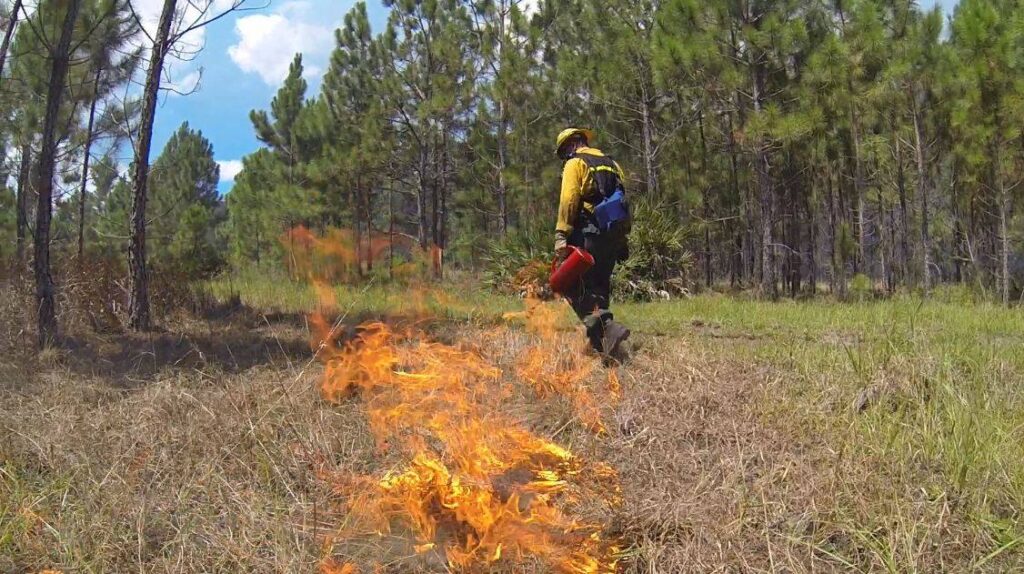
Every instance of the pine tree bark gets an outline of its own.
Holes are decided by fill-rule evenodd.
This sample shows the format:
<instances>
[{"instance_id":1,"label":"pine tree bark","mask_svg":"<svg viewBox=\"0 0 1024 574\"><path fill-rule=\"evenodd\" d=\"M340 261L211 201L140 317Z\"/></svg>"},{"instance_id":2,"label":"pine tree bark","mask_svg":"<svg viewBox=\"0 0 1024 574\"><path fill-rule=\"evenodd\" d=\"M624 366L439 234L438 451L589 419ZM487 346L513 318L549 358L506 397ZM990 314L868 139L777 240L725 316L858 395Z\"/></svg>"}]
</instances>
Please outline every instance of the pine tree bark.
<instances>
[{"instance_id":1,"label":"pine tree bark","mask_svg":"<svg viewBox=\"0 0 1024 574\"><path fill-rule=\"evenodd\" d=\"M701 186L702 204L702 216L704 220L704 267L705 283L706 287L710 289L713 284L712 249L711 244L711 228L710 224L711 218L709 196L710 192L708 182L704 181ZM698 123L701 146L701 159L702 173L705 178L709 178L707 153L708 152L703 119L703 112L698 114Z\"/></svg>"},{"instance_id":2,"label":"pine tree bark","mask_svg":"<svg viewBox=\"0 0 1024 574\"><path fill-rule=\"evenodd\" d=\"M1001 144L996 136L992 159L994 165L995 187L997 193L999 225L999 259L1000 263L999 280L1000 297L1003 305L1009 305L1010 299L1010 288L1011 284L1009 264L1009 254L1010 250L1008 225L1009 211L1009 194L1006 187L1001 162ZM1002 132L997 117L997 134Z\"/></svg>"},{"instance_id":3,"label":"pine tree bark","mask_svg":"<svg viewBox=\"0 0 1024 574\"><path fill-rule=\"evenodd\" d=\"M58 43L50 55L52 60L48 88L38 167L39 193L36 217L34 270L36 287L38 342L41 347L48 345L56 339L57 331L54 285L51 273L50 256L50 230L52 215L54 180L56 168L57 142L56 134L70 59L71 41L82 0L69 0Z\"/></svg>"},{"instance_id":4,"label":"pine tree bark","mask_svg":"<svg viewBox=\"0 0 1024 574\"><path fill-rule=\"evenodd\" d=\"M658 197L658 186L656 168L654 140L654 130L653 123L648 95L648 90L644 82L641 82L642 97L641 100L641 106L643 157L647 187L647 191L650 197Z\"/></svg>"},{"instance_id":5,"label":"pine tree bark","mask_svg":"<svg viewBox=\"0 0 1024 574\"><path fill-rule=\"evenodd\" d=\"M872 275L872 268L867 257L867 226L865 181L860 149L861 147L859 128L859 120L855 110L851 107L851 129L853 144L854 176L853 180L857 214L857 235L859 271L867 275ZM852 83L850 87L852 94Z\"/></svg>"},{"instance_id":6,"label":"pine tree bark","mask_svg":"<svg viewBox=\"0 0 1024 574\"><path fill-rule=\"evenodd\" d=\"M897 188L899 199L901 224L900 243L900 266L902 278L905 285L911 285L910 270L910 256L909 239L910 229L906 188L906 176L904 168L904 160L901 139L896 135L895 141L897 168Z\"/></svg>"},{"instance_id":7,"label":"pine tree bark","mask_svg":"<svg viewBox=\"0 0 1024 574\"><path fill-rule=\"evenodd\" d=\"M884 206L881 188L877 186L876 191L876 199L878 208L879 228L879 235L878 256L880 267L880 276L887 292L892 292L892 287L890 277L890 264L888 264L886 256L886 241L884 233Z\"/></svg>"},{"instance_id":8,"label":"pine tree bark","mask_svg":"<svg viewBox=\"0 0 1024 574\"><path fill-rule=\"evenodd\" d=\"M859 121L856 105L856 97L851 102L849 112L852 142L853 146L853 160L854 166L853 181L857 215L856 222L857 232L858 255L855 261L855 269L870 276L873 271L867 257L867 231L865 189L866 185L861 157L861 141ZM846 30L847 18L843 6L839 3L838 8L843 39L846 40ZM847 75L847 92L852 96L856 96L852 76Z\"/></svg>"},{"instance_id":9,"label":"pine tree bark","mask_svg":"<svg viewBox=\"0 0 1024 574\"><path fill-rule=\"evenodd\" d=\"M505 172L507 165L507 129L508 129L506 104L502 96L498 102L498 122L497 147L498 163L497 167L498 183L498 201L500 225L500 232L503 237L507 234L509 221L507 198L507 184Z\"/></svg>"},{"instance_id":10,"label":"pine tree bark","mask_svg":"<svg viewBox=\"0 0 1024 574\"><path fill-rule=\"evenodd\" d=\"M925 157L923 128L918 107L915 99L913 114L915 145L915 157L917 168L917 190L921 206L921 239L922 261L922 285L925 295L929 292L931 287L930 272L931 265L930 256L931 252L929 226L928 185L927 169ZM916 97L912 93L910 97Z\"/></svg>"},{"instance_id":11,"label":"pine tree bark","mask_svg":"<svg viewBox=\"0 0 1024 574\"><path fill-rule=\"evenodd\" d=\"M498 199L500 230L502 236L507 235L509 220L507 198L508 189L505 171L507 167L507 149L508 113L505 93L499 93L497 97L498 124L497 129L497 153ZM498 4L498 36L499 40L497 57L496 76L500 74L504 66L508 40L506 25L509 10L507 0L500 0Z\"/></svg>"},{"instance_id":12,"label":"pine tree bark","mask_svg":"<svg viewBox=\"0 0 1024 574\"><path fill-rule=\"evenodd\" d=\"M20 268L24 269L26 261L25 256L25 243L27 235L28 221L27 214L29 185L32 160L31 161L32 151L30 143L26 143L21 146L21 156L17 180L16 217L16 256Z\"/></svg>"},{"instance_id":13,"label":"pine tree bark","mask_svg":"<svg viewBox=\"0 0 1024 574\"><path fill-rule=\"evenodd\" d=\"M84 254L84 239L86 223L86 199L91 149L93 142L93 134L96 110L98 102L99 85L102 69L98 68L95 74L94 83L94 94L90 106L90 110L87 125L83 164L79 200L78 244L77 255L80 261Z\"/></svg>"},{"instance_id":14,"label":"pine tree bark","mask_svg":"<svg viewBox=\"0 0 1024 574\"><path fill-rule=\"evenodd\" d=\"M371 191L368 186L364 193L364 203L367 238L367 271L372 273L374 264L374 243L372 217Z\"/></svg>"},{"instance_id":15,"label":"pine tree bark","mask_svg":"<svg viewBox=\"0 0 1024 574\"><path fill-rule=\"evenodd\" d=\"M758 134L754 144L755 168L761 212L760 241L762 274L760 287L763 294L773 299L778 297L778 288L775 276L775 249L773 237L773 188L768 144L763 135ZM752 71L753 97L754 112L758 114L763 113L763 106L766 95L766 72L763 62L763 54L754 55L751 64Z\"/></svg>"},{"instance_id":16,"label":"pine tree bark","mask_svg":"<svg viewBox=\"0 0 1024 574\"><path fill-rule=\"evenodd\" d=\"M815 213L814 206L811 200L811 194L805 194L803 199L804 201L804 210L807 215L808 237L808 244L807 248L809 273L809 283L810 293L816 295L817 293L819 271L818 270L817 250L818 240L818 228L817 213ZM812 179L811 181L812 191L816 181Z\"/></svg>"},{"instance_id":17,"label":"pine tree bark","mask_svg":"<svg viewBox=\"0 0 1024 574\"><path fill-rule=\"evenodd\" d=\"M416 201L417 213L417 225L418 241L422 250L426 250L428 246L428 223L427 200L430 189L427 172L429 160L425 145L421 142L419 152L418 174L417 175L418 185Z\"/></svg>"},{"instance_id":18,"label":"pine tree bark","mask_svg":"<svg viewBox=\"0 0 1024 574\"><path fill-rule=\"evenodd\" d=\"M142 118L133 168L132 191L132 204L129 249L130 296L129 303L129 326L138 331L148 330L151 325L146 256L146 209L148 194L149 163L156 107L164 62L170 43L170 32L176 10L176 0L165 0L152 49L143 96Z\"/></svg>"},{"instance_id":19,"label":"pine tree bark","mask_svg":"<svg viewBox=\"0 0 1024 574\"><path fill-rule=\"evenodd\" d=\"M953 234L954 250L953 248L954 282L959 283L964 283L963 262L966 258L964 253L965 235L960 208L960 200L958 196L958 188L959 160L954 159L953 164L950 183L951 213L954 227Z\"/></svg>"},{"instance_id":20,"label":"pine tree bark","mask_svg":"<svg viewBox=\"0 0 1024 574\"><path fill-rule=\"evenodd\" d=\"M22 0L15 0L10 15L10 19L4 32L2 43L0 43L0 77L2 77L10 44L18 21L18 17L22 7Z\"/></svg>"}]
</instances>

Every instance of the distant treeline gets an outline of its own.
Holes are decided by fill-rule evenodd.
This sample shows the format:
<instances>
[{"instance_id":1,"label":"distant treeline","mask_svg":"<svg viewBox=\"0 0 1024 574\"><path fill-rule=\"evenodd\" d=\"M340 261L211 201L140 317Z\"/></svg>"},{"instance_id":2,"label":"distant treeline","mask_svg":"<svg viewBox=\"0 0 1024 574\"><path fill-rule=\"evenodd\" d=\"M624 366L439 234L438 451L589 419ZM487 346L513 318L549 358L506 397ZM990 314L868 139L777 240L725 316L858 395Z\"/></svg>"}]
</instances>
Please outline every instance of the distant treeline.
<instances>
[{"instance_id":1,"label":"distant treeline","mask_svg":"<svg viewBox=\"0 0 1024 574\"><path fill-rule=\"evenodd\" d=\"M267 111L252 111L253 128L264 147L247 157L231 193L217 197L218 170L209 141L184 125L151 168L139 169L139 133L158 111L134 100L123 87L146 70L149 80L159 45L166 56L187 26L172 27L169 38L140 50L135 12L126 0L43 0L31 26L4 16L3 88L0 92L0 143L7 159L0 178L11 187L0 195L2 251L26 262L25 238L38 236L38 192L48 172L58 186L50 243L64 252L125 250L202 276L227 266L282 265L281 233L300 224L312 229L348 228L359 237L403 234L443 249L448 262L479 266L496 244L552 228L561 165L554 155L554 135L566 125L585 125L599 131L598 145L625 166L634 200L676 221L685 238L690 282L758 288L765 296L813 292L822 284L842 295L852 283L892 291L960 282L1003 302L1016 298L1024 281L1020 242L1024 224L1016 209L1024 165L1024 1L963 0L948 18L939 8L927 12L907 0L709 0L385 1L389 16L384 30L371 30L365 3L355 5L336 34L336 46L318 94L309 93L300 55ZM43 118L60 54L54 51L68 5L81 4L56 119L54 171L37 168L48 157ZM119 173L112 152L131 145L137 159L128 173ZM151 231L149 247L134 245L140 223Z\"/></svg>"},{"instance_id":2,"label":"distant treeline","mask_svg":"<svg viewBox=\"0 0 1024 574\"><path fill-rule=\"evenodd\" d=\"M297 222L367 231L396 229L445 248L450 260L478 262L496 238L552 226L561 165L554 156L553 135L569 124L595 127L601 147L625 164L635 197L671 214L686 232L692 282L757 287L767 296L812 292L821 284L842 295L851 283L881 290L927 289L938 283L962 282L1003 301L1017 296L1021 223L1014 209L1024 168L1024 2L993 0L964 0L948 19L938 7L926 13L908 0L754 1L669 0L662 2L550 0L533 7L524 2L390 2L388 27L374 35L362 3L347 16L319 94L308 95L300 57L268 111L251 114L256 133L266 147L248 157L227 202L231 256L238 265L262 260L282 230Z\"/></svg>"}]
</instances>

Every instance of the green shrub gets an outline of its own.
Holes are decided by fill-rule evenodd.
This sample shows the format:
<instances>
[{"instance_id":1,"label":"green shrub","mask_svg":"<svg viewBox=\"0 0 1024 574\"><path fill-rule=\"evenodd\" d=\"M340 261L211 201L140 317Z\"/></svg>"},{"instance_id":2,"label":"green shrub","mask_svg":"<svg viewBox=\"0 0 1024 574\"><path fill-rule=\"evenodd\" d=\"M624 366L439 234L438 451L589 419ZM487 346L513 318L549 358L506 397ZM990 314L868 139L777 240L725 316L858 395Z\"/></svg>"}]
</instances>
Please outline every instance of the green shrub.
<instances>
[{"instance_id":1,"label":"green shrub","mask_svg":"<svg viewBox=\"0 0 1024 574\"><path fill-rule=\"evenodd\" d=\"M862 273L858 273L851 279L849 288L851 295L860 300L871 297L873 293L873 287L871 278Z\"/></svg>"},{"instance_id":2,"label":"green shrub","mask_svg":"<svg viewBox=\"0 0 1024 574\"><path fill-rule=\"evenodd\" d=\"M693 257L685 246L692 230L680 222L673 209L641 199L632 205L634 222L630 238L630 259L618 265L613 280L613 288L617 297L640 300L669 297L687 293L692 284ZM533 227L514 231L489 243L483 258L485 265L485 282L491 287L505 293L519 293L525 288L524 283L541 283L537 287L543 288L552 255L554 238L553 230L541 227Z\"/></svg>"},{"instance_id":3,"label":"green shrub","mask_svg":"<svg viewBox=\"0 0 1024 574\"><path fill-rule=\"evenodd\" d=\"M483 257L484 267L484 280L487 285L501 292L518 292L522 287L519 283L523 278L522 270L547 268L553 256L554 240L554 231L538 226L513 230L504 237L494 239L488 243Z\"/></svg>"},{"instance_id":4,"label":"green shrub","mask_svg":"<svg viewBox=\"0 0 1024 574\"><path fill-rule=\"evenodd\" d=\"M675 214L675 210L662 204L640 199L632 204L633 225L630 237L630 258L619 265L613 278L613 288L618 297L643 300L687 294L692 285L692 275L694 267L693 255L685 247L691 233L691 228L683 224Z\"/></svg>"}]
</instances>

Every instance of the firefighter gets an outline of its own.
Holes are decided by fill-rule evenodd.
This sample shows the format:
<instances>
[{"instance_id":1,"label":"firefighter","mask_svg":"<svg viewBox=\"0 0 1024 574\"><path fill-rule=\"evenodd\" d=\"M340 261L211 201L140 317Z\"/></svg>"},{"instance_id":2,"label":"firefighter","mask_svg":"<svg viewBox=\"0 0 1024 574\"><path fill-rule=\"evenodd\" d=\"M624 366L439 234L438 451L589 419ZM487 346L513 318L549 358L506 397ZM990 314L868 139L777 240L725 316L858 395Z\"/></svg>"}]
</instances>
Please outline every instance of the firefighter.
<instances>
[{"instance_id":1,"label":"firefighter","mask_svg":"<svg viewBox=\"0 0 1024 574\"><path fill-rule=\"evenodd\" d=\"M607 358L618 358L621 344L629 337L630 331L615 320L610 310L611 278L616 263L628 259L628 236L629 230L628 205L624 201L623 170L614 160L590 145L595 139L594 131L582 128L568 128L559 133L556 140L558 157L564 161L555 237L555 253L559 263L567 257L570 246L583 248L594 257L595 262L576 286L564 295L586 328L586 334L593 349ZM610 212L605 207L616 198L622 199L612 212L620 214L617 220L610 222L596 215ZM624 219L620 216L623 211L627 214Z\"/></svg>"}]
</instances>

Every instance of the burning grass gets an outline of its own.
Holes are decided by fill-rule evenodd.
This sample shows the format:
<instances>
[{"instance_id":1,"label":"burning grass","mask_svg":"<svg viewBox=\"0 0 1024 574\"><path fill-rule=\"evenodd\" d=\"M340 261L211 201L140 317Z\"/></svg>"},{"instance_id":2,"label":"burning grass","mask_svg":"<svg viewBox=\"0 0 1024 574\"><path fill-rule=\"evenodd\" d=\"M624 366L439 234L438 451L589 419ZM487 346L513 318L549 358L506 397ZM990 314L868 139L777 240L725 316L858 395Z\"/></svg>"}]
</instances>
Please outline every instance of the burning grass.
<instances>
[{"instance_id":1,"label":"burning grass","mask_svg":"<svg viewBox=\"0 0 1024 574\"><path fill-rule=\"evenodd\" d=\"M428 335L412 326L400 335L383 323L364 324L354 339L339 347L323 317L313 314L314 340L326 369L320 391L325 399L337 402L355 395L364 407L379 449L401 451L408 461L403 468L388 471L381 477L333 477L332 481L348 515L346 523L330 541L333 550L326 565L345 558L346 542L368 536L407 540L407 548L392 549L371 561L378 566L410 552L428 557L411 563L428 564L433 558L456 570L476 572L495 566L522 572L531 563L538 563L540 570L582 574L615 572L617 560L615 542L603 539L604 524L577 514L580 500L601 501L611 508L619 503L616 472L603 464L585 461L560 445L530 430L525 422L509 415L501 407L517 393L498 366L478 346L459 341L455 346L432 341ZM552 359L562 355L582 355L582 347L555 340L551 311L538 302L524 316L546 336L528 349L519 371L541 387L553 374L537 361L538 353ZM588 372L577 371L572 386L563 380L557 390L587 408L583 418L593 427L600 421L586 385ZM481 333L482 342L494 345L504 337L503 331ZM595 364L596 358L574 360Z\"/></svg>"}]
</instances>

